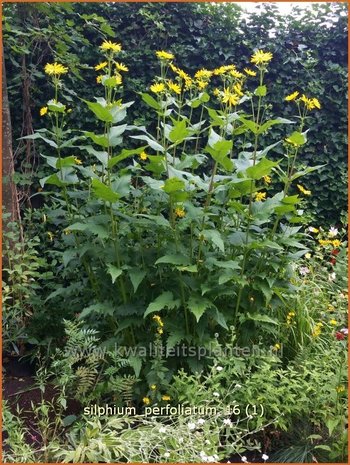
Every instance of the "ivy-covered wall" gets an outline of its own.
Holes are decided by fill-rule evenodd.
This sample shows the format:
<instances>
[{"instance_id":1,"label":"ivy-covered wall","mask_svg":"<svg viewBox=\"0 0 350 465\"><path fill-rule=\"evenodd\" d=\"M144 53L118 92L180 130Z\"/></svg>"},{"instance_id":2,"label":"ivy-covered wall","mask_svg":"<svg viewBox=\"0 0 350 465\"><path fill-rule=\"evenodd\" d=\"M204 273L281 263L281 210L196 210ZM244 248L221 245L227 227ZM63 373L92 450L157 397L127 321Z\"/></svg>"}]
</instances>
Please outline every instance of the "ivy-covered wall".
<instances>
[{"instance_id":1,"label":"ivy-covered wall","mask_svg":"<svg viewBox=\"0 0 350 465\"><path fill-rule=\"evenodd\" d=\"M32 166L41 171L39 152L41 147L28 146L29 142L17 141L18 137L30 133L33 127L40 127L39 109L47 99L48 91L43 70L44 64L54 58L69 66L71 72L66 81L65 95L72 110L72 117L78 129L82 120L89 122L90 118L72 90L79 88L79 95L89 98L97 76L92 68L100 60L98 47L103 37L113 37L122 44L125 51L124 61L130 69L124 85L127 100L142 100L134 94L148 87L157 68L154 50L167 49L176 55L178 65L191 74L203 67L211 69L224 63L233 63L240 67L246 66L252 51L258 48L274 53L272 72L266 78L275 84L268 87L273 114L293 115L293 107L284 102L284 97L295 90L317 97L321 101L322 109L312 115L310 140L303 152L305 164L325 164L322 169L309 175L305 182L313 194L308 201L314 216L313 224L338 224L347 207L347 5L343 3L314 4L309 11L296 9L290 16L281 16L275 4L261 4L258 12L245 14L237 3L74 3L68 4L5 4L4 45L14 133L14 143L17 167L24 175L18 174L19 183L33 184ZM132 119L150 124L151 112L141 103L132 107ZM268 141L273 142L274 134L271 130Z\"/></svg>"}]
</instances>

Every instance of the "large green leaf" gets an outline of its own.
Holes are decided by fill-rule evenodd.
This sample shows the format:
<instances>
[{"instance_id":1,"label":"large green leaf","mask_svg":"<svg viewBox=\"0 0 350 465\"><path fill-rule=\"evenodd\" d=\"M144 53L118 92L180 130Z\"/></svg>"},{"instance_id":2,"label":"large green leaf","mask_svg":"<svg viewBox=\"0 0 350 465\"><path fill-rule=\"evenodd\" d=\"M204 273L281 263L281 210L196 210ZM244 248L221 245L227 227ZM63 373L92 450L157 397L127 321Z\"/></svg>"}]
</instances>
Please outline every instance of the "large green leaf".
<instances>
[{"instance_id":1,"label":"large green leaf","mask_svg":"<svg viewBox=\"0 0 350 465\"><path fill-rule=\"evenodd\" d=\"M173 293L169 291L165 291L167 292L164 292L156 298L153 302L149 304L144 314L144 318L151 313L158 312L163 309L167 307L167 308L172 309L178 307L180 303L181 302L177 299L174 300L173 295Z\"/></svg>"},{"instance_id":2,"label":"large green leaf","mask_svg":"<svg viewBox=\"0 0 350 465\"><path fill-rule=\"evenodd\" d=\"M171 130L169 134L169 138L171 142L176 143L181 143L184 139L190 135L190 132L187 127L185 120L179 120L181 121L176 121L174 122L174 126Z\"/></svg>"},{"instance_id":3,"label":"large green leaf","mask_svg":"<svg viewBox=\"0 0 350 465\"><path fill-rule=\"evenodd\" d=\"M154 109L159 110L157 111L161 110L161 106L160 105L150 94L146 93L141 93L142 100L149 106Z\"/></svg>"},{"instance_id":4,"label":"large green leaf","mask_svg":"<svg viewBox=\"0 0 350 465\"><path fill-rule=\"evenodd\" d=\"M163 191L169 194L170 194L176 191L183 190L185 186L185 182L179 178L173 177L171 178L170 178L165 181Z\"/></svg>"},{"instance_id":5,"label":"large green leaf","mask_svg":"<svg viewBox=\"0 0 350 465\"><path fill-rule=\"evenodd\" d=\"M210 241L223 252L225 251L224 243L220 233L216 230L204 230L202 233L205 238L205 239Z\"/></svg>"},{"instance_id":6,"label":"large green leaf","mask_svg":"<svg viewBox=\"0 0 350 465\"><path fill-rule=\"evenodd\" d=\"M163 256L156 261L155 264L165 264L180 265L185 266L190 265L190 259L187 257L183 255L177 254L179 255L167 255Z\"/></svg>"},{"instance_id":7,"label":"large green leaf","mask_svg":"<svg viewBox=\"0 0 350 465\"><path fill-rule=\"evenodd\" d=\"M119 276L123 273L123 270L111 264L108 264L107 266L107 270L110 275L112 279L112 283L114 283Z\"/></svg>"},{"instance_id":8,"label":"large green leaf","mask_svg":"<svg viewBox=\"0 0 350 465\"><path fill-rule=\"evenodd\" d=\"M255 180L258 180L267 175L271 172L272 168L278 165L278 162L274 162L264 157L257 163L253 166L250 167L246 169L246 172L247 176Z\"/></svg>"},{"instance_id":9,"label":"large green leaf","mask_svg":"<svg viewBox=\"0 0 350 465\"><path fill-rule=\"evenodd\" d=\"M99 180L94 178L91 182L94 195L98 198L102 200L111 202L112 203L117 201L120 197L120 195L115 192L108 186L103 183Z\"/></svg>"},{"instance_id":10,"label":"large green leaf","mask_svg":"<svg viewBox=\"0 0 350 465\"><path fill-rule=\"evenodd\" d=\"M108 163L108 167L111 168L117 164L121 161L131 156L142 153L145 149L148 146L143 146L136 149L123 149L121 153L120 154L116 156L111 158Z\"/></svg>"},{"instance_id":11,"label":"large green leaf","mask_svg":"<svg viewBox=\"0 0 350 465\"><path fill-rule=\"evenodd\" d=\"M208 308L212 307L212 302L208 299L199 295L192 295L189 299L187 305L190 312L195 316L197 323Z\"/></svg>"},{"instance_id":12,"label":"large green leaf","mask_svg":"<svg viewBox=\"0 0 350 465\"><path fill-rule=\"evenodd\" d=\"M136 268L128 270L128 272L133 286L134 292L135 294L140 284L147 274L146 271Z\"/></svg>"},{"instance_id":13,"label":"large green leaf","mask_svg":"<svg viewBox=\"0 0 350 465\"><path fill-rule=\"evenodd\" d=\"M96 115L99 120L106 122L112 122L113 118L111 113L106 107L101 104L97 102L92 102L85 100L83 100L88 106L91 111Z\"/></svg>"}]
</instances>

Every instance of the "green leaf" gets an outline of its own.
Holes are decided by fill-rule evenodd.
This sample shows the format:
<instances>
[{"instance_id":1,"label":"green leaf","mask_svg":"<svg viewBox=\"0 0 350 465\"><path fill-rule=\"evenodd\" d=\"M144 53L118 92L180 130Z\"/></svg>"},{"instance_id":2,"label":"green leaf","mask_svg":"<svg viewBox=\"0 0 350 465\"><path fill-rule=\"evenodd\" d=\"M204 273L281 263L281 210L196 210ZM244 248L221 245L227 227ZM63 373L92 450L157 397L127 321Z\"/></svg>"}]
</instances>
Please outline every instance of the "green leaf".
<instances>
[{"instance_id":1,"label":"green leaf","mask_svg":"<svg viewBox=\"0 0 350 465\"><path fill-rule=\"evenodd\" d=\"M255 134L259 133L258 132L258 126L254 121L248 120L245 118L241 116L239 119L244 125L245 126L251 131Z\"/></svg>"},{"instance_id":2,"label":"green leaf","mask_svg":"<svg viewBox=\"0 0 350 465\"><path fill-rule=\"evenodd\" d=\"M111 127L108 136L109 143L111 147L114 147L121 144L122 143L122 139L120 136L124 133L127 126L125 123L124 125L116 126Z\"/></svg>"},{"instance_id":3,"label":"green leaf","mask_svg":"<svg viewBox=\"0 0 350 465\"><path fill-rule=\"evenodd\" d=\"M130 138L132 138L140 140L145 140L152 149L158 152L164 152L164 148L156 141L145 135L140 135L136 136L130 136Z\"/></svg>"},{"instance_id":4,"label":"green leaf","mask_svg":"<svg viewBox=\"0 0 350 465\"><path fill-rule=\"evenodd\" d=\"M83 131L84 135L90 138L94 142L98 145L102 146L102 147L106 148L109 146L109 142L107 137L104 135L98 135L92 132L88 131Z\"/></svg>"},{"instance_id":5,"label":"green leaf","mask_svg":"<svg viewBox=\"0 0 350 465\"><path fill-rule=\"evenodd\" d=\"M160 104L149 94L147 93L141 93L142 100L148 105L152 108L153 108L159 111L161 108Z\"/></svg>"},{"instance_id":6,"label":"green leaf","mask_svg":"<svg viewBox=\"0 0 350 465\"><path fill-rule=\"evenodd\" d=\"M133 287L134 291L135 294L140 284L147 274L146 271L138 269L132 269L128 271Z\"/></svg>"},{"instance_id":7,"label":"green leaf","mask_svg":"<svg viewBox=\"0 0 350 465\"><path fill-rule=\"evenodd\" d=\"M104 184L99 180L97 179L93 179L92 182L92 188L95 196L100 199L106 201L112 202L116 202L120 197L120 195L116 193L109 187Z\"/></svg>"},{"instance_id":8,"label":"green leaf","mask_svg":"<svg viewBox=\"0 0 350 465\"><path fill-rule=\"evenodd\" d=\"M92 146L83 146L79 148L82 149L86 150L89 154L94 156L100 161L103 166L107 166L108 160L108 155L107 151L99 151L95 150Z\"/></svg>"},{"instance_id":9,"label":"green leaf","mask_svg":"<svg viewBox=\"0 0 350 465\"><path fill-rule=\"evenodd\" d=\"M177 255L167 255L163 256L156 261L154 265L161 264L165 264L180 265L185 266L190 265L190 261L188 257L179 254Z\"/></svg>"},{"instance_id":10,"label":"green leaf","mask_svg":"<svg viewBox=\"0 0 350 465\"><path fill-rule=\"evenodd\" d=\"M37 133L26 136L21 137L20 139L33 139L33 140L37 139L41 139L47 143L49 145L54 148L56 148L58 147L56 143L56 142L46 138L39 133L37 131Z\"/></svg>"},{"instance_id":11,"label":"green leaf","mask_svg":"<svg viewBox=\"0 0 350 465\"><path fill-rule=\"evenodd\" d=\"M169 194L173 192L183 190L185 186L185 182L179 178L173 177L171 178L170 178L165 181L163 191Z\"/></svg>"},{"instance_id":12,"label":"green leaf","mask_svg":"<svg viewBox=\"0 0 350 465\"><path fill-rule=\"evenodd\" d=\"M205 238L205 239L210 241L216 246L224 253L225 249L224 248L224 243L220 233L216 230L204 230L202 233Z\"/></svg>"},{"instance_id":13,"label":"green leaf","mask_svg":"<svg viewBox=\"0 0 350 465\"><path fill-rule=\"evenodd\" d=\"M58 158L56 162L56 168L67 167L76 165L76 157L72 156L68 156L70 157L60 158L62 159Z\"/></svg>"},{"instance_id":14,"label":"green leaf","mask_svg":"<svg viewBox=\"0 0 350 465\"><path fill-rule=\"evenodd\" d=\"M135 374L135 377L138 378L140 374L142 366L142 360L140 357L136 356L129 356L128 359L128 361L130 365L133 369Z\"/></svg>"},{"instance_id":15,"label":"green leaf","mask_svg":"<svg viewBox=\"0 0 350 465\"><path fill-rule=\"evenodd\" d=\"M186 124L185 120L179 120L181 121L176 121L172 130L170 131L169 136L170 141L174 143L181 143L184 139L190 135L190 132L187 127Z\"/></svg>"},{"instance_id":16,"label":"green leaf","mask_svg":"<svg viewBox=\"0 0 350 465\"><path fill-rule=\"evenodd\" d=\"M274 319L266 315L256 313L252 314L248 313L247 314L245 319L263 323L269 323L275 325L279 325L279 323L277 319Z\"/></svg>"},{"instance_id":17,"label":"green leaf","mask_svg":"<svg viewBox=\"0 0 350 465\"><path fill-rule=\"evenodd\" d=\"M246 172L247 176L255 180L259 180L260 179L264 176L270 174L272 168L278 165L278 162L274 162L266 158L262 158L259 162L252 166L246 169Z\"/></svg>"},{"instance_id":18,"label":"green leaf","mask_svg":"<svg viewBox=\"0 0 350 465\"><path fill-rule=\"evenodd\" d=\"M54 100L50 100L47 105L49 110L56 113L63 113L65 112L66 106L63 104L59 102L55 102Z\"/></svg>"},{"instance_id":19,"label":"green leaf","mask_svg":"<svg viewBox=\"0 0 350 465\"><path fill-rule=\"evenodd\" d=\"M147 146L143 146L136 149L123 149L121 153L118 155L110 159L108 163L108 167L111 168L117 164L121 161L131 156L136 155L137 155L143 152Z\"/></svg>"},{"instance_id":20,"label":"green leaf","mask_svg":"<svg viewBox=\"0 0 350 465\"><path fill-rule=\"evenodd\" d=\"M69 415L63 418L62 422L65 427L72 425L77 418L77 416L73 414L71 415Z\"/></svg>"},{"instance_id":21,"label":"green leaf","mask_svg":"<svg viewBox=\"0 0 350 465\"><path fill-rule=\"evenodd\" d=\"M112 122L113 118L111 113L106 107L101 104L97 102L91 102L83 99L83 100L88 106L91 111L96 115L99 120L106 122Z\"/></svg>"},{"instance_id":22,"label":"green leaf","mask_svg":"<svg viewBox=\"0 0 350 465\"><path fill-rule=\"evenodd\" d=\"M109 274L110 274L112 279L112 283L114 283L119 276L123 273L123 270L111 264L108 264L107 266L107 270Z\"/></svg>"},{"instance_id":23,"label":"green leaf","mask_svg":"<svg viewBox=\"0 0 350 465\"><path fill-rule=\"evenodd\" d=\"M275 118L277 119L269 120L260 126L258 128L257 134L259 135L263 133L269 129L271 127L277 124L293 124L294 122L290 120L283 118Z\"/></svg>"},{"instance_id":24,"label":"green leaf","mask_svg":"<svg viewBox=\"0 0 350 465\"><path fill-rule=\"evenodd\" d=\"M267 90L266 86L265 85L261 85L256 88L255 92L254 92L256 96L258 96L262 97L266 96Z\"/></svg>"},{"instance_id":25,"label":"green leaf","mask_svg":"<svg viewBox=\"0 0 350 465\"><path fill-rule=\"evenodd\" d=\"M306 137L305 133L301 133L297 131L294 131L286 140L296 146L300 146L305 144L307 140Z\"/></svg>"},{"instance_id":26,"label":"green leaf","mask_svg":"<svg viewBox=\"0 0 350 465\"><path fill-rule=\"evenodd\" d=\"M197 265L190 265L188 266L179 266L175 267L180 271L182 272L184 271L192 273L196 273L198 272L198 268Z\"/></svg>"},{"instance_id":27,"label":"green leaf","mask_svg":"<svg viewBox=\"0 0 350 465\"><path fill-rule=\"evenodd\" d=\"M72 231L87 231L97 235L99 238L104 239L108 238L109 234L107 230L104 226L94 223L83 223L77 222L69 226L65 229Z\"/></svg>"},{"instance_id":28,"label":"green leaf","mask_svg":"<svg viewBox=\"0 0 350 465\"><path fill-rule=\"evenodd\" d=\"M167 292L164 292L156 298L153 302L149 304L144 314L144 318L151 313L157 312L167 307L170 309L174 308L179 306L180 302L178 299L174 300L173 297L173 293L169 291L165 291Z\"/></svg>"},{"instance_id":29,"label":"green leaf","mask_svg":"<svg viewBox=\"0 0 350 465\"><path fill-rule=\"evenodd\" d=\"M213 305L211 301L201 296L197 295L194 295L189 298L187 305L190 312L195 316L197 322L197 324L200 319L204 313L206 309L210 308Z\"/></svg>"}]
</instances>

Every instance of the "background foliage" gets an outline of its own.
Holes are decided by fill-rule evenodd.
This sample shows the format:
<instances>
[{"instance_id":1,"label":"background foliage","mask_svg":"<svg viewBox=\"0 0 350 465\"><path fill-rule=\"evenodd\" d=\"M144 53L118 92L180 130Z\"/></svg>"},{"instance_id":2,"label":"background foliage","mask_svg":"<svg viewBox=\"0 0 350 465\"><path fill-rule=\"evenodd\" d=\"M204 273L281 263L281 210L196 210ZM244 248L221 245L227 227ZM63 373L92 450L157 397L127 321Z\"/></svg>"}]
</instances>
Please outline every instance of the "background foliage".
<instances>
[{"instance_id":1,"label":"background foliage","mask_svg":"<svg viewBox=\"0 0 350 465\"><path fill-rule=\"evenodd\" d=\"M93 124L93 118L77 100L72 89L79 88L80 94L89 99L96 82L93 67L98 62L98 46L103 38L113 38L122 43L127 55L124 60L130 69L130 77L125 80L124 92L126 100L134 99L136 91L149 85L156 69L155 49L168 49L181 57L181 66L192 75L195 70L204 67L211 69L224 62L241 65L247 62L252 49L263 48L274 53L273 67L266 79L275 114L286 114L284 96L295 90L304 91L320 97L323 110L312 115L310 141L304 153L305 164L326 164L325 168L309 175L307 188L314 194L308 201L316 224L338 224L347 207L346 188L347 171L346 150L347 100L347 5L340 3L314 4L309 11L296 9L292 15L283 17L274 4L260 4L258 12L247 14L242 12L239 4L155 3L131 3L109 4L104 3L44 4L7 4L4 8L4 45L14 137L14 150L16 158L17 180L21 184L24 203L37 189L37 176L33 177L33 170L44 170L39 161L40 144L32 140L18 141L18 137L32 133L34 129L40 127L39 110L48 92L42 66L54 58L68 64L71 71L66 81L65 98L74 102L72 117L78 129L82 121ZM149 123L152 117L151 110L141 104L130 109L135 123ZM35 195L30 202L34 206L43 203ZM271 130L269 140L278 136Z\"/></svg>"}]
</instances>

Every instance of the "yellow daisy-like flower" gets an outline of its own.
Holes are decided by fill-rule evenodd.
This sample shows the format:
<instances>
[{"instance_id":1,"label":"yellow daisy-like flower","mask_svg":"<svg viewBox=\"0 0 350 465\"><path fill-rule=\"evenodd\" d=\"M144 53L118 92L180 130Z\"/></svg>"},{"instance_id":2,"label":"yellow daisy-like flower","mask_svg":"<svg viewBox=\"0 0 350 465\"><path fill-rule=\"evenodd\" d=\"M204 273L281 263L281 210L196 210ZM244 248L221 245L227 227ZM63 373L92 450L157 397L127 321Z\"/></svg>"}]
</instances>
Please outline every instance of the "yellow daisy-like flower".
<instances>
[{"instance_id":1,"label":"yellow daisy-like flower","mask_svg":"<svg viewBox=\"0 0 350 465\"><path fill-rule=\"evenodd\" d=\"M98 71L104 68L109 64L107 63L109 62L105 61L100 63L93 68L97 71Z\"/></svg>"},{"instance_id":2,"label":"yellow daisy-like flower","mask_svg":"<svg viewBox=\"0 0 350 465\"><path fill-rule=\"evenodd\" d=\"M304 102L305 105L308 110L312 110L316 108L320 109L321 107L320 102L315 98L308 98L304 93L300 98L301 101Z\"/></svg>"},{"instance_id":3,"label":"yellow daisy-like flower","mask_svg":"<svg viewBox=\"0 0 350 465\"><path fill-rule=\"evenodd\" d=\"M157 330L158 334L162 335L163 333L163 329L162 328L158 328Z\"/></svg>"},{"instance_id":4,"label":"yellow daisy-like flower","mask_svg":"<svg viewBox=\"0 0 350 465\"><path fill-rule=\"evenodd\" d=\"M77 165L81 165L82 163L82 162L79 158L75 157L74 160L74 161Z\"/></svg>"},{"instance_id":5,"label":"yellow daisy-like flower","mask_svg":"<svg viewBox=\"0 0 350 465\"><path fill-rule=\"evenodd\" d=\"M291 94L287 95L285 98L286 101L293 101L298 97L299 93L300 92L296 91Z\"/></svg>"},{"instance_id":6,"label":"yellow daisy-like flower","mask_svg":"<svg viewBox=\"0 0 350 465\"><path fill-rule=\"evenodd\" d=\"M306 190L302 185L298 184L297 185L297 189L298 187L299 191L305 195L309 196L311 195L311 191L310 190Z\"/></svg>"},{"instance_id":7,"label":"yellow daisy-like flower","mask_svg":"<svg viewBox=\"0 0 350 465\"><path fill-rule=\"evenodd\" d=\"M335 319L331 319L329 322L330 325L335 326L338 324L336 320Z\"/></svg>"},{"instance_id":8,"label":"yellow daisy-like flower","mask_svg":"<svg viewBox=\"0 0 350 465\"><path fill-rule=\"evenodd\" d=\"M140 156L141 160L147 160L148 158L148 154L147 156L146 152L143 151L139 156Z\"/></svg>"},{"instance_id":9,"label":"yellow daisy-like flower","mask_svg":"<svg viewBox=\"0 0 350 465\"><path fill-rule=\"evenodd\" d=\"M52 63L54 64L49 64L49 63L45 65L44 70L46 74L51 75L58 76L64 74L68 72L68 68L56 62Z\"/></svg>"},{"instance_id":10,"label":"yellow daisy-like flower","mask_svg":"<svg viewBox=\"0 0 350 465\"><path fill-rule=\"evenodd\" d=\"M181 87L177 84L171 81L168 81L167 84L169 89L173 91L175 93L179 95L180 93L181 95Z\"/></svg>"},{"instance_id":11,"label":"yellow daisy-like flower","mask_svg":"<svg viewBox=\"0 0 350 465\"><path fill-rule=\"evenodd\" d=\"M163 327L164 325L164 324L160 316L158 315L154 315L153 318L160 327Z\"/></svg>"},{"instance_id":12,"label":"yellow daisy-like flower","mask_svg":"<svg viewBox=\"0 0 350 465\"><path fill-rule=\"evenodd\" d=\"M163 401L170 401L171 399L171 397L167 395L163 395L162 398Z\"/></svg>"},{"instance_id":13,"label":"yellow daisy-like flower","mask_svg":"<svg viewBox=\"0 0 350 465\"><path fill-rule=\"evenodd\" d=\"M175 209L175 215L180 218L181 218L185 217L185 213L186 214L184 209L183 208L179 208L179 207Z\"/></svg>"},{"instance_id":14,"label":"yellow daisy-like flower","mask_svg":"<svg viewBox=\"0 0 350 465\"><path fill-rule=\"evenodd\" d=\"M277 351L277 349L278 351L281 347L279 343L276 343L273 348L273 350Z\"/></svg>"},{"instance_id":15,"label":"yellow daisy-like flower","mask_svg":"<svg viewBox=\"0 0 350 465\"><path fill-rule=\"evenodd\" d=\"M236 70L231 70L230 73L231 76L238 79L242 78L244 75L240 72Z\"/></svg>"},{"instance_id":16,"label":"yellow daisy-like flower","mask_svg":"<svg viewBox=\"0 0 350 465\"><path fill-rule=\"evenodd\" d=\"M345 391L345 387L342 385L336 387L336 392L339 393L343 392Z\"/></svg>"},{"instance_id":17,"label":"yellow daisy-like flower","mask_svg":"<svg viewBox=\"0 0 350 465\"><path fill-rule=\"evenodd\" d=\"M142 400L145 405L149 405L150 403L150 399L148 397L144 397Z\"/></svg>"},{"instance_id":18,"label":"yellow daisy-like flower","mask_svg":"<svg viewBox=\"0 0 350 465\"><path fill-rule=\"evenodd\" d=\"M157 388L158 387L154 384L153 383L150 387L151 390L156 390Z\"/></svg>"},{"instance_id":19,"label":"yellow daisy-like flower","mask_svg":"<svg viewBox=\"0 0 350 465\"><path fill-rule=\"evenodd\" d=\"M185 89L189 89L192 85L192 81L193 83L192 79L188 76L187 80L186 78L185 81Z\"/></svg>"},{"instance_id":20,"label":"yellow daisy-like flower","mask_svg":"<svg viewBox=\"0 0 350 465\"><path fill-rule=\"evenodd\" d=\"M325 246L333 244L332 243L332 241L330 240L323 240L321 239L318 241L321 246Z\"/></svg>"},{"instance_id":21,"label":"yellow daisy-like flower","mask_svg":"<svg viewBox=\"0 0 350 465\"><path fill-rule=\"evenodd\" d=\"M234 106L238 104L240 99L238 95L234 93L230 92L230 90L229 89L225 89L224 91L221 99L222 103L229 103L230 106Z\"/></svg>"},{"instance_id":22,"label":"yellow daisy-like flower","mask_svg":"<svg viewBox=\"0 0 350 465\"><path fill-rule=\"evenodd\" d=\"M174 55L173 54L162 50L163 51L156 51L156 55L159 59L164 60L170 60L174 59Z\"/></svg>"},{"instance_id":23,"label":"yellow daisy-like flower","mask_svg":"<svg viewBox=\"0 0 350 465\"><path fill-rule=\"evenodd\" d=\"M263 179L264 183L268 185L271 184L271 177L267 175L263 176Z\"/></svg>"},{"instance_id":24,"label":"yellow daisy-like flower","mask_svg":"<svg viewBox=\"0 0 350 465\"><path fill-rule=\"evenodd\" d=\"M102 81L102 76L100 75L96 77L96 81L97 83L101 83Z\"/></svg>"},{"instance_id":25,"label":"yellow daisy-like flower","mask_svg":"<svg viewBox=\"0 0 350 465\"><path fill-rule=\"evenodd\" d=\"M119 52L123 49L122 48L121 44L117 43L114 43L110 41L105 41L100 45L100 49L104 51L111 51L115 53Z\"/></svg>"},{"instance_id":26,"label":"yellow daisy-like flower","mask_svg":"<svg viewBox=\"0 0 350 465\"><path fill-rule=\"evenodd\" d=\"M126 65L122 63L116 62L115 65L117 70L119 71L128 72L129 70L129 69Z\"/></svg>"},{"instance_id":27,"label":"yellow daisy-like flower","mask_svg":"<svg viewBox=\"0 0 350 465\"><path fill-rule=\"evenodd\" d=\"M157 94L163 92L165 90L165 86L164 83L157 83L152 85L151 84L150 89L151 91Z\"/></svg>"},{"instance_id":28,"label":"yellow daisy-like flower","mask_svg":"<svg viewBox=\"0 0 350 465\"><path fill-rule=\"evenodd\" d=\"M225 66L222 66L213 70L213 74L217 76L220 75L224 74L227 70Z\"/></svg>"},{"instance_id":29,"label":"yellow daisy-like flower","mask_svg":"<svg viewBox=\"0 0 350 465\"><path fill-rule=\"evenodd\" d=\"M312 100L314 107L320 109L321 107L321 105L318 99L316 98L312 98Z\"/></svg>"},{"instance_id":30,"label":"yellow daisy-like flower","mask_svg":"<svg viewBox=\"0 0 350 465\"><path fill-rule=\"evenodd\" d=\"M341 241L337 239L333 240L332 243L333 247L337 248L340 247L341 243Z\"/></svg>"},{"instance_id":31,"label":"yellow daisy-like flower","mask_svg":"<svg viewBox=\"0 0 350 465\"><path fill-rule=\"evenodd\" d=\"M202 70L198 70L195 74L194 77L199 80L203 80L201 79L208 80L212 76L213 72L209 70L205 69L200 69Z\"/></svg>"},{"instance_id":32,"label":"yellow daisy-like flower","mask_svg":"<svg viewBox=\"0 0 350 465\"><path fill-rule=\"evenodd\" d=\"M122 83L122 76L119 74L117 74L114 76L116 80L116 85L121 85Z\"/></svg>"},{"instance_id":33,"label":"yellow daisy-like flower","mask_svg":"<svg viewBox=\"0 0 350 465\"><path fill-rule=\"evenodd\" d=\"M255 64L258 65L265 64L269 62L270 62L273 57L272 53L270 52L265 52L261 50L257 50L252 56L250 61Z\"/></svg>"},{"instance_id":34,"label":"yellow daisy-like flower","mask_svg":"<svg viewBox=\"0 0 350 465\"><path fill-rule=\"evenodd\" d=\"M258 192L254 194L254 197L256 201L261 201L266 200L266 192Z\"/></svg>"},{"instance_id":35,"label":"yellow daisy-like flower","mask_svg":"<svg viewBox=\"0 0 350 465\"><path fill-rule=\"evenodd\" d=\"M48 107L44 106L46 107L42 107L40 110L40 116L45 116L43 115L47 114L48 110Z\"/></svg>"},{"instance_id":36,"label":"yellow daisy-like flower","mask_svg":"<svg viewBox=\"0 0 350 465\"><path fill-rule=\"evenodd\" d=\"M203 80L197 80L196 82L197 86L200 90L204 90L208 85L208 82Z\"/></svg>"},{"instance_id":37,"label":"yellow daisy-like flower","mask_svg":"<svg viewBox=\"0 0 350 465\"><path fill-rule=\"evenodd\" d=\"M245 73L250 76L256 76L257 73L254 71L248 68L244 68Z\"/></svg>"},{"instance_id":38,"label":"yellow daisy-like flower","mask_svg":"<svg viewBox=\"0 0 350 465\"><path fill-rule=\"evenodd\" d=\"M215 88L213 92L213 93L215 96L219 96L220 94L220 90L217 88Z\"/></svg>"},{"instance_id":39,"label":"yellow daisy-like flower","mask_svg":"<svg viewBox=\"0 0 350 465\"><path fill-rule=\"evenodd\" d=\"M242 86L240 83L238 83L233 86L233 90L237 95L241 97L242 95L243 97Z\"/></svg>"}]
</instances>

